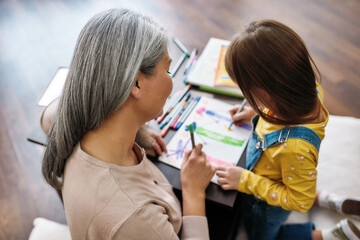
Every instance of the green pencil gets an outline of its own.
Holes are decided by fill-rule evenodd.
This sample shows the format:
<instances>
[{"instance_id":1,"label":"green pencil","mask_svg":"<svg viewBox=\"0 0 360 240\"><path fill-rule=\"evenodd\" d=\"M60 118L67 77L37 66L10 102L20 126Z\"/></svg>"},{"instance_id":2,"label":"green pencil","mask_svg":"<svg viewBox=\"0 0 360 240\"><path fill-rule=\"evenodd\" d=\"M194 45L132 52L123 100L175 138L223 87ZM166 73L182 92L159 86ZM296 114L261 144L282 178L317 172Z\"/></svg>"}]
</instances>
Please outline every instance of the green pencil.
<instances>
[{"instance_id":1,"label":"green pencil","mask_svg":"<svg viewBox=\"0 0 360 240\"><path fill-rule=\"evenodd\" d=\"M194 150L195 146L194 133L194 129L192 124L190 124L189 127L191 139L192 147Z\"/></svg>"}]
</instances>

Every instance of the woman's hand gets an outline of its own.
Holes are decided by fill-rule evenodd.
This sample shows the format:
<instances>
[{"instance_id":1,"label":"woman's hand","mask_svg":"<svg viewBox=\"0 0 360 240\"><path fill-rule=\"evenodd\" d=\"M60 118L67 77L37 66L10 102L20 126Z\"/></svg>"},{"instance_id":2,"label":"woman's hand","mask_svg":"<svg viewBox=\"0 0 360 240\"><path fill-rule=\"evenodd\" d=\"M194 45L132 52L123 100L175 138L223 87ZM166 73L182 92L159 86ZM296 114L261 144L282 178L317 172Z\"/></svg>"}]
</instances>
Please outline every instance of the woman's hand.
<instances>
[{"instance_id":1,"label":"woman's hand","mask_svg":"<svg viewBox=\"0 0 360 240\"><path fill-rule=\"evenodd\" d=\"M233 166L223 165L224 166L219 166L215 167L216 171L216 175L218 176L218 182L223 190L238 190L238 186L239 184L240 178L244 170L243 168L237 166Z\"/></svg>"},{"instance_id":2,"label":"woman's hand","mask_svg":"<svg viewBox=\"0 0 360 240\"><path fill-rule=\"evenodd\" d=\"M154 156L157 154L161 156L163 152L167 153L167 150L166 145L163 139L160 135L156 133L149 127L145 125L138 130L138 131L136 135L135 142L145 149L147 155Z\"/></svg>"},{"instance_id":3,"label":"woman's hand","mask_svg":"<svg viewBox=\"0 0 360 240\"><path fill-rule=\"evenodd\" d=\"M202 152L202 144L198 144L192 151L187 151L184 157L180 172L182 188L183 202L183 215L194 215L205 216L205 192L206 188L210 182L215 172L213 167L206 158L205 152Z\"/></svg>"},{"instance_id":4,"label":"woman's hand","mask_svg":"<svg viewBox=\"0 0 360 240\"><path fill-rule=\"evenodd\" d=\"M232 120L235 121L235 125L238 126L240 126L245 123L249 125L252 118L256 113L251 106L244 106L243 110L239 113L237 113L238 108L239 110L240 105L236 105L231 109L229 110Z\"/></svg>"},{"instance_id":5,"label":"woman's hand","mask_svg":"<svg viewBox=\"0 0 360 240\"><path fill-rule=\"evenodd\" d=\"M190 189L193 191L204 191L210 182L215 172L214 168L206 158L205 152L202 152L202 144L198 144L192 151L186 151L182 164L180 173L181 177L182 188Z\"/></svg>"}]
</instances>

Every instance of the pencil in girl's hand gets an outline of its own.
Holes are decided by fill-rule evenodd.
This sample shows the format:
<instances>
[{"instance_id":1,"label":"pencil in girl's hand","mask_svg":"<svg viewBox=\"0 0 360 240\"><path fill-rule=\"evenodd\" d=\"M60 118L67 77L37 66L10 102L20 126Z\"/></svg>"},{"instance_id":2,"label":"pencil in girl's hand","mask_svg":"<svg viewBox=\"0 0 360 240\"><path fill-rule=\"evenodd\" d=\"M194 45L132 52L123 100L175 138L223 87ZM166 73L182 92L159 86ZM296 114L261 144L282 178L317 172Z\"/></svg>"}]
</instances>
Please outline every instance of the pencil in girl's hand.
<instances>
[{"instance_id":1,"label":"pencil in girl's hand","mask_svg":"<svg viewBox=\"0 0 360 240\"><path fill-rule=\"evenodd\" d=\"M245 98L244 99L241 104L239 108L236 113L240 113L243 109L247 101ZM236 121L232 121L228 128L230 130L232 126L235 122Z\"/></svg>"},{"instance_id":2,"label":"pencil in girl's hand","mask_svg":"<svg viewBox=\"0 0 360 240\"><path fill-rule=\"evenodd\" d=\"M194 133L194 129L193 124L190 124L189 127L190 134L191 138L192 147L194 150L195 146Z\"/></svg>"}]
</instances>

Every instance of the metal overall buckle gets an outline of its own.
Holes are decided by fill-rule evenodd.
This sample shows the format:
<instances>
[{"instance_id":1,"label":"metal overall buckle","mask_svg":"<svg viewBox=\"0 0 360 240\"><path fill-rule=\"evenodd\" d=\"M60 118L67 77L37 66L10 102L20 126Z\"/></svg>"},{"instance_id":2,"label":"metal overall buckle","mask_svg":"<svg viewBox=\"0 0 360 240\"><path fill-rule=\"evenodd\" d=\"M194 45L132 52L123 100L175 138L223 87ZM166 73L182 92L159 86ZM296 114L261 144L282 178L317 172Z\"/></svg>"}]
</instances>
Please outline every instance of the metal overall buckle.
<instances>
[{"instance_id":1,"label":"metal overall buckle","mask_svg":"<svg viewBox=\"0 0 360 240\"><path fill-rule=\"evenodd\" d=\"M265 151L267 147L266 146L266 137L264 137L263 143L260 141L259 140L256 144L256 149L257 149L261 148L263 152L264 151Z\"/></svg>"},{"instance_id":2,"label":"metal overall buckle","mask_svg":"<svg viewBox=\"0 0 360 240\"><path fill-rule=\"evenodd\" d=\"M282 143L286 142L286 141L288 138L290 132L290 128L288 127L286 127L282 129L281 128L281 132L278 139L278 142ZM286 128L288 129L288 130L287 134L285 138L282 138L283 130Z\"/></svg>"}]
</instances>

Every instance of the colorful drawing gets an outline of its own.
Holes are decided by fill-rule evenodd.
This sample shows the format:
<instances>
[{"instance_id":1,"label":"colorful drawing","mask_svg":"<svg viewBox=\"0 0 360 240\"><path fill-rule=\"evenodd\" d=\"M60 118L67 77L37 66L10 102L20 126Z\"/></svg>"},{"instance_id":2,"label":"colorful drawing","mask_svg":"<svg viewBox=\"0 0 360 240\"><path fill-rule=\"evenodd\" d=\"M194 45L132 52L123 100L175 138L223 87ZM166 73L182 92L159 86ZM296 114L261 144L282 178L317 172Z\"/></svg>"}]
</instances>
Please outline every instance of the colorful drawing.
<instances>
[{"instance_id":1,"label":"colorful drawing","mask_svg":"<svg viewBox=\"0 0 360 240\"><path fill-rule=\"evenodd\" d=\"M227 129L232 120L228 111L233 105L210 98L202 97L197 105L177 132L167 145L168 150L168 154L160 157L159 160L180 169L184 153L187 149L191 149L190 137L188 125L193 123L194 129L194 138L196 144L201 143L203 144L203 151L212 165L236 165L238 162L245 148L251 132L249 126L241 127L232 127L232 132ZM217 184L217 178L215 174L212 181Z\"/></svg>"},{"instance_id":2,"label":"colorful drawing","mask_svg":"<svg viewBox=\"0 0 360 240\"><path fill-rule=\"evenodd\" d=\"M222 142L226 144L237 146L242 146L244 142L243 140L240 140L215 132L200 127L196 129L196 133L212 139L216 141Z\"/></svg>"}]
</instances>

